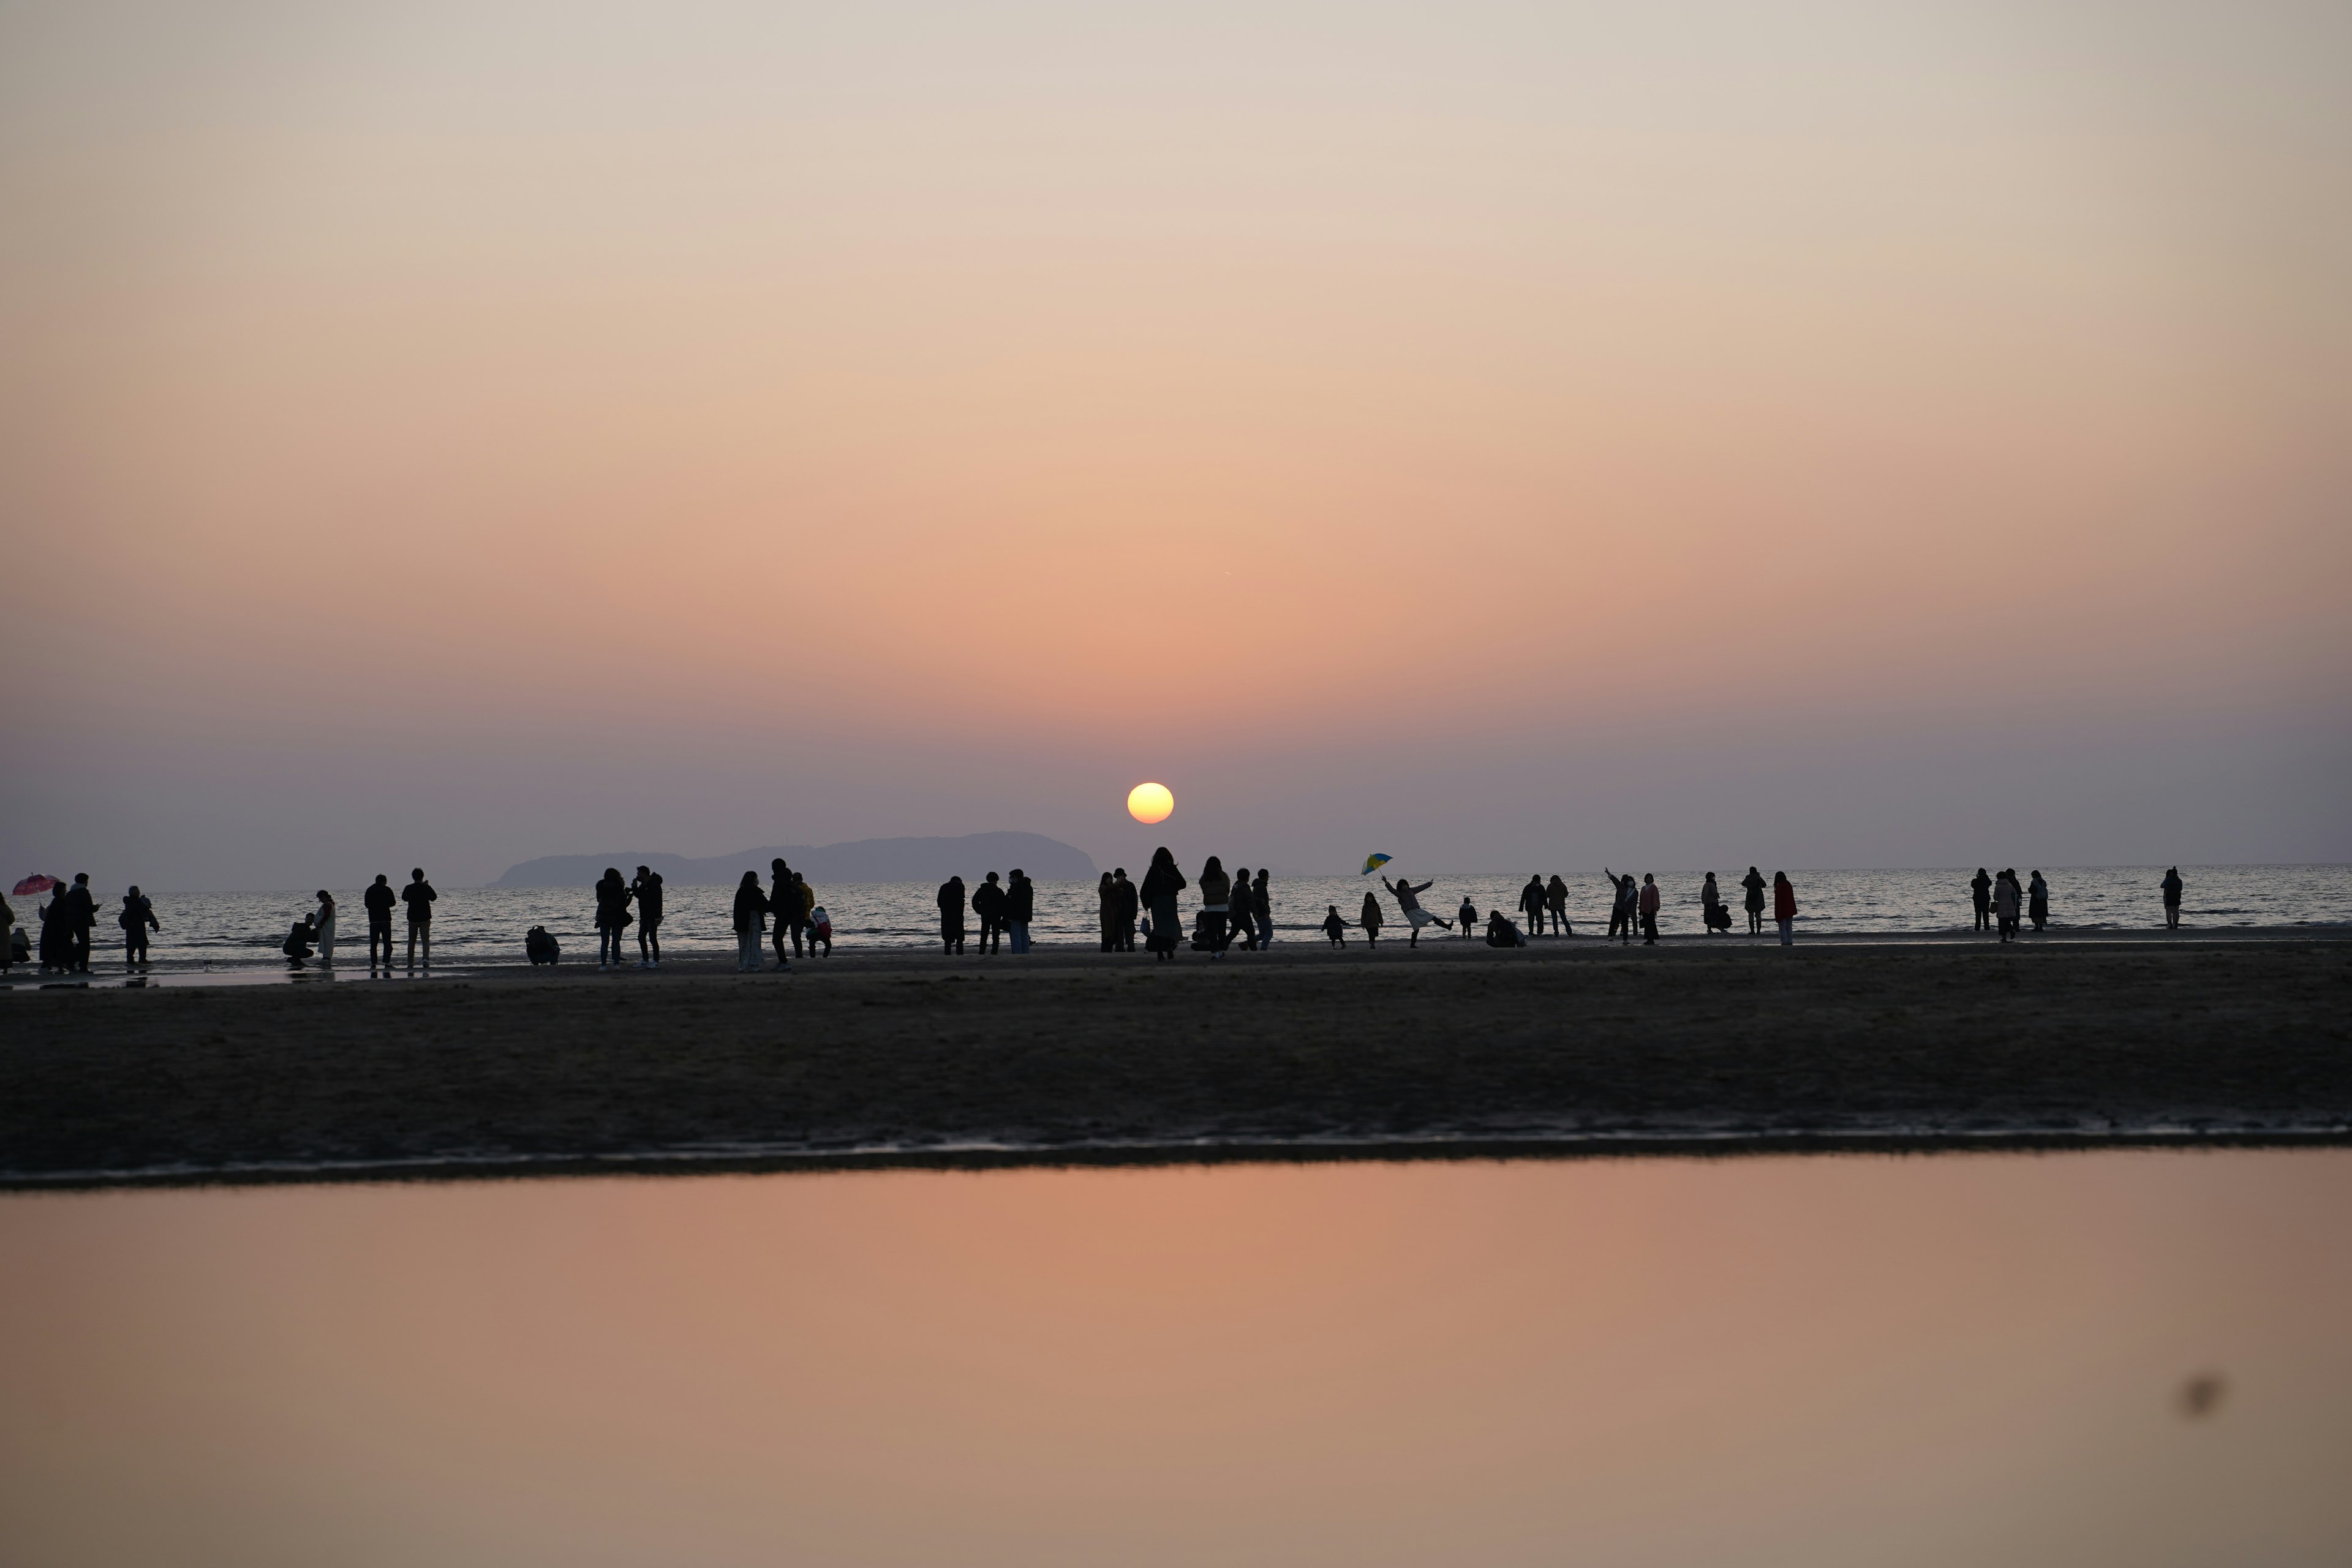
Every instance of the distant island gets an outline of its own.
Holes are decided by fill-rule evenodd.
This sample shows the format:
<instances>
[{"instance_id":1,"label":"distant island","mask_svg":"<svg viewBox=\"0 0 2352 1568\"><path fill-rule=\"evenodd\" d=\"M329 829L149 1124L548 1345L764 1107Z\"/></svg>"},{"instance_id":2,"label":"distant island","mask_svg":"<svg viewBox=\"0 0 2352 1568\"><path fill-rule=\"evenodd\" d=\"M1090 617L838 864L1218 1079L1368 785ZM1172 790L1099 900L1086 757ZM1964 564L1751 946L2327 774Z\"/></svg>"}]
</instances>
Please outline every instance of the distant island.
<instances>
[{"instance_id":1,"label":"distant island","mask_svg":"<svg viewBox=\"0 0 2352 1568\"><path fill-rule=\"evenodd\" d=\"M956 874L975 884L988 870L1005 872L1017 866L1034 879L1094 879L1099 873L1088 855L1074 847L1034 833L996 832L950 837L876 838L822 847L794 846L763 847L705 859L644 851L543 857L512 866L489 886L501 889L593 885L606 867L617 867L627 877L644 864L677 886L734 885L747 869L759 872L764 881L772 860L780 857L812 883L942 881Z\"/></svg>"}]
</instances>

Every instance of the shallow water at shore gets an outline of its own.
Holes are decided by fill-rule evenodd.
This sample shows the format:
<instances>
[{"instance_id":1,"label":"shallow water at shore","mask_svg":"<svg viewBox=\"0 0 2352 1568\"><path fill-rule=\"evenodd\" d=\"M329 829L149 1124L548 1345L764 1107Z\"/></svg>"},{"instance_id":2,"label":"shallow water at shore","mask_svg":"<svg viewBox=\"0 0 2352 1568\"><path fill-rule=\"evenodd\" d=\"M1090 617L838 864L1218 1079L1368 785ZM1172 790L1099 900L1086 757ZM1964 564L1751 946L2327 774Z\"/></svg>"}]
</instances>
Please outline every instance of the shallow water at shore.
<instances>
[{"instance_id":1,"label":"shallow water at shore","mask_svg":"<svg viewBox=\"0 0 2352 1568\"><path fill-rule=\"evenodd\" d=\"M621 1180L147 1192L0 1198L0 1241L15 1280L0 1310L0 1560L42 1563L2170 1563L2343 1562L2352 1544L2342 1468L2352 1443L2352 1151L1538 1162Z\"/></svg>"},{"instance_id":2,"label":"shallow water at shore","mask_svg":"<svg viewBox=\"0 0 2352 1568\"><path fill-rule=\"evenodd\" d=\"M1865 934L1964 932L1973 926L1967 883L1973 868L1922 870L1801 870L1790 873L1800 892L1803 932ZM277 951L291 922L315 907L306 892L153 894L162 930L152 937L152 973L241 970L285 973ZM436 910L433 956L444 967L520 962L523 932L542 924L562 942L565 963L594 962L593 899L587 889L443 889ZM2352 928L2352 866L2186 868L2185 928L2211 931L2272 927ZM2077 932L2161 929L2160 868L2049 868L2054 930ZM936 884L887 883L820 887L841 949L919 949L937 943ZM731 888L670 887L660 936L665 954L701 958L732 955ZM1316 926L1333 904L1353 928L1367 889L1380 894L1379 878L1277 879L1272 887L1278 941L1322 942ZM1046 943L1097 942L1098 898L1093 882L1039 882L1034 938ZM1466 896L1482 914L1496 905L1514 911L1525 877L1412 874L1413 882L1433 882L1422 903L1449 917ZM1663 874L1663 931L1697 933L1699 873ZM1569 876L1570 917L1580 935L1605 929L1607 889L1598 871ZM366 969L366 930L359 889L335 889L341 908L339 965ZM121 942L110 910L101 915L96 967L100 973L121 973ZM1740 931L1738 867L1717 868ZM1402 934L1394 901L1380 893L1389 937ZM20 919L31 919L39 900L16 899ZM632 963L637 951L634 928L625 937ZM1182 901L1188 921L1198 900L1189 891ZM404 966L405 926L394 930Z\"/></svg>"}]
</instances>

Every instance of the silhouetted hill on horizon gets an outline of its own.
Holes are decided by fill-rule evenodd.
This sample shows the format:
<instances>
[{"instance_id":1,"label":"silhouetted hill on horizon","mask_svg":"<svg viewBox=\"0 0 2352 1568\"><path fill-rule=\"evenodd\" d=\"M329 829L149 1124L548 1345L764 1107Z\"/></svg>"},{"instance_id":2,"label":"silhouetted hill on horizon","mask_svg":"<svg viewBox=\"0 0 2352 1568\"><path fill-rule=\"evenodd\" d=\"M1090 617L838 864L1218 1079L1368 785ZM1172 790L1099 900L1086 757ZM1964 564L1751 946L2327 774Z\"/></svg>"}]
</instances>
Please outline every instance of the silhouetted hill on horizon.
<instances>
[{"instance_id":1,"label":"silhouetted hill on horizon","mask_svg":"<svg viewBox=\"0 0 2352 1568\"><path fill-rule=\"evenodd\" d=\"M813 884L903 881L941 882L953 874L975 883L987 870L1008 871L1017 865L1034 879L1093 879L1099 872L1085 851L1041 835L1017 832L993 832L958 837L877 838L822 847L774 845L708 858L691 858L667 853L636 851L539 858L512 866L489 886L503 889L593 885L606 867L617 867L626 878L641 864L659 873L667 882L684 886L736 884L745 870L755 870L766 880L771 860L780 856Z\"/></svg>"}]
</instances>

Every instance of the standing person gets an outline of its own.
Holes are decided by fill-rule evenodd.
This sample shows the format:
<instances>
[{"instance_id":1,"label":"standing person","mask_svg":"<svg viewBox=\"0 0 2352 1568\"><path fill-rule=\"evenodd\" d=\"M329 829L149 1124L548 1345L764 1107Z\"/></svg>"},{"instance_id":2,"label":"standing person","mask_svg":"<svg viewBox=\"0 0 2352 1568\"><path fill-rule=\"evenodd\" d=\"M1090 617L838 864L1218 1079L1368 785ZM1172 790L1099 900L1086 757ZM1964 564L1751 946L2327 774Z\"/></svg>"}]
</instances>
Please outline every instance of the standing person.
<instances>
[{"instance_id":1,"label":"standing person","mask_svg":"<svg viewBox=\"0 0 2352 1568\"><path fill-rule=\"evenodd\" d=\"M2003 943L2012 941L2017 933L2020 922L2021 889L2013 868L2005 868L1996 879L1992 900L1995 910L2000 942Z\"/></svg>"},{"instance_id":2,"label":"standing person","mask_svg":"<svg viewBox=\"0 0 2352 1568\"><path fill-rule=\"evenodd\" d=\"M608 972L623 963L623 931L628 921L628 889L617 868L607 867L594 887L594 925L599 938L599 972Z\"/></svg>"},{"instance_id":3,"label":"standing person","mask_svg":"<svg viewBox=\"0 0 2352 1568\"><path fill-rule=\"evenodd\" d=\"M965 886L960 876L952 876L939 888L936 899L940 915L940 931L944 955L961 955L966 939L965 912Z\"/></svg>"},{"instance_id":4,"label":"standing person","mask_svg":"<svg viewBox=\"0 0 2352 1568\"><path fill-rule=\"evenodd\" d=\"M992 870L986 874L983 884L973 891L971 901L974 912L980 917L979 950L983 955L1001 952L1002 940L1001 936L1006 897L999 882L999 874Z\"/></svg>"},{"instance_id":5,"label":"standing person","mask_svg":"<svg viewBox=\"0 0 2352 1568\"><path fill-rule=\"evenodd\" d=\"M1718 928L1718 916L1724 928L1728 926L1728 916L1722 911L1721 897L1715 875L1711 870L1704 874L1701 894L1703 930L1709 935L1715 934Z\"/></svg>"},{"instance_id":6,"label":"standing person","mask_svg":"<svg viewBox=\"0 0 2352 1568\"><path fill-rule=\"evenodd\" d=\"M1229 904L1229 921L1232 931L1243 943L1245 950L1254 951L1257 948L1255 921L1250 900L1250 872L1245 866L1235 869Z\"/></svg>"},{"instance_id":7,"label":"standing person","mask_svg":"<svg viewBox=\"0 0 2352 1568\"><path fill-rule=\"evenodd\" d=\"M2168 868L2160 884L2167 929L2175 930L2179 929L2181 906L2184 885L2177 866Z\"/></svg>"},{"instance_id":8,"label":"standing person","mask_svg":"<svg viewBox=\"0 0 2352 1568\"><path fill-rule=\"evenodd\" d=\"M1465 895L1456 913L1456 919L1462 929L1462 934L1466 940L1473 935L1478 916L1471 899Z\"/></svg>"},{"instance_id":9,"label":"standing person","mask_svg":"<svg viewBox=\"0 0 2352 1568\"><path fill-rule=\"evenodd\" d=\"M1257 871L1251 889L1251 904L1261 947L1269 946L1274 939L1274 927L1271 916L1271 901L1268 869L1262 866Z\"/></svg>"},{"instance_id":10,"label":"standing person","mask_svg":"<svg viewBox=\"0 0 2352 1568\"><path fill-rule=\"evenodd\" d=\"M1792 945L1793 925L1798 907L1792 886L1783 872L1776 871L1773 880L1773 916L1779 927L1780 946Z\"/></svg>"},{"instance_id":11,"label":"standing person","mask_svg":"<svg viewBox=\"0 0 2352 1568\"><path fill-rule=\"evenodd\" d=\"M1637 917L1638 894L1633 876L1630 872L1621 878L1604 867L1604 874L1612 885L1613 898L1609 935L1618 938L1622 945L1630 945Z\"/></svg>"},{"instance_id":12,"label":"standing person","mask_svg":"<svg viewBox=\"0 0 2352 1568\"><path fill-rule=\"evenodd\" d=\"M630 886L630 893L637 907L637 943L640 949L640 969L657 969L659 961L657 931L664 915L664 880L660 874L641 864Z\"/></svg>"},{"instance_id":13,"label":"standing person","mask_svg":"<svg viewBox=\"0 0 2352 1568\"><path fill-rule=\"evenodd\" d=\"M1979 867L1969 883L1975 919L1974 930L1980 932L1990 929L1993 880L1983 867Z\"/></svg>"},{"instance_id":14,"label":"standing person","mask_svg":"<svg viewBox=\"0 0 2352 1568\"><path fill-rule=\"evenodd\" d=\"M125 935L125 968L134 964L144 965L148 961L148 930L160 930L160 923L153 913L152 903L137 885L131 885L117 920ZM5 932L0 931L0 940L5 940Z\"/></svg>"},{"instance_id":15,"label":"standing person","mask_svg":"<svg viewBox=\"0 0 2352 1568\"><path fill-rule=\"evenodd\" d=\"M1573 931L1567 917L1568 888L1559 875L1554 873L1546 887L1546 903L1550 915L1555 936L1571 934Z\"/></svg>"},{"instance_id":16,"label":"standing person","mask_svg":"<svg viewBox=\"0 0 2352 1568\"><path fill-rule=\"evenodd\" d=\"M381 943L383 966L389 970L394 961L393 911L398 900L384 874L377 874L373 884L364 891L362 900L369 924L369 961L372 971L376 967L379 940Z\"/></svg>"},{"instance_id":17,"label":"standing person","mask_svg":"<svg viewBox=\"0 0 2352 1568\"><path fill-rule=\"evenodd\" d=\"M1116 934L1120 901L1111 871L1106 871L1100 874L1097 887L1100 951L1107 953L1115 951Z\"/></svg>"},{"instance_id":18,"label":"standing person","mask_svg":"<svg viewBox=\"0 0 2352 1568\"><path fill-rule=\"evenodd\" d=\"M432 905L438 895L427 881L422 868L413 868L411 883L402 889L400 896L407 910L407 966L412 970L417 967L418 949L421 941L424 951L424 966L429 969Z\"/></svg>"},{"instance_id":19,"label":"standing person","mask_svg":"<svg viewBox=\"0 0 2352 1568\"><path fill-rule=\"evenodd\" d=\"M89 886L89 874L76 873L72 887L66 895L69 916L72 944L72 967L79 973L89 973L97 915L97 904Z\"/></svg>"},{"instance_id":20,"label":"standing person","mask_svg":"<svg viewBox=\"0 0 2352 1568\"><path fill-rule=\"evenodd\" d=\"M1139 891L1121 867L1113 870L1113 887L1117 900L1114 931L1114 951L1130 952L1134 951L1135 930L1140 905Z\"/></svg>"},{"instance_id":21,"label":"standing person","mask_svg":"<svg viewBox=\"0 0 2352 1568\"><path fill-rule=\"evenodd\" d=\"M1344 947L1344 931L1347 923L1339 914L1335 904L1327 906L1327 915L1320 927L1327 936L1331 946L1336 949Z\"/></svg>"},{"instance_id":22,"label":"standing person","mask_svg":"<svg viewBox=\"0 0 2352 1568\"><path fill-rule=\"evenodd\" d=\"M1661 894L1653 874L1643 873L1638 897L1638 908L1644 938L1644 945L1655 945L1658 938L1657 918L1661 905Z\"/></svg>"},{"instance_id":23,"label":"standing person","mask_svg":"<svg viewBox=\"0 0 2352 1568\"><path fill-rule=\"evenodd\" d=\"M765 922L763 918L772 901L761 891L757 871L747 869L742 875L733 900L732 922L739 942L738 973L757 973L761 967L761 947ZM790 967L782 959L780 952L779 968ZM790 883L784 883L785 891L790 891Z\"/></svg>"},{"instance_id":24,"label":"standing person","mask_svg":"<svg viewBox=\"0 0 2352 1568\"><path fill-rule=\"evenodd\" d=\"M2037 868L2032 871L2027 889L2028 898L2028 914L2038 934L2044 931L2049 913L2049 889L2041 869Z\"/></svg>"},{"instance_id":25,"label":"standing person","mask_svg":"<svg viewBox=\"0 0 2352 1568\"><path fill-rule=\"evenodd\" d=\"M815 921L814 917L817 902L814 888L800 872L794 871L793 878L799 897L794 910L798 921L795 931L795 954L799 952L799 937L806 935L808 954L813 957L816 952Z\"/></svg>"},{"instance_id":26,"label":"standing person","mask_svg":"<svg viewBox=\"0 0 2352 1568\"><path fill-rule=\"evenodd\" d=\"M1156 848L1139 889L1139 901L1150 913L1150 928L1147 947L1156 954L1155 962L1171 961L1180 938L1177 897L1188 885L1169 849L1163 846Z\"/></svg>"},{"instance_id":27,"label":"standing person","mask_svg":"<svg viewBox=\"0 0 2352 1568\"><path fill-rule=\"evenodd\" d=\"M1427 882L1416 886L1410 883L1409 879L1401 879L1393 884L1383 875L1381 881L1399 903L1401 911L1412 928L1408 946L1416 948L1419 931L1424 924L1436 923L1436 917L1420 905L1417 896L1433 884Z\"/></svg>"},{"instance_id":28,"label":"standing person","mask_svg":"<svg viewBox=\"0 0 2352 1568\"><path fill-rule=\"evenodd\" d=\"M38 907L37 913L40 922L38 951L39 967L42 973L66 973L71 968L73 945L71 918L66 884L58 884L51 889L48 900Z\"/></svg>"},{"instance_id":29,"label":"standing person","mask_svg":"<svg viewBox=\"0 0 2352 1568\"><path fill-rule=\"evenodd\" d=\"M1760 935L1762 913L1765 908L1765 889L1767 885L1756 866L1751 865L1748 872L1742 880L1742 886L1746 889L1745 909L1748 917L1750 935Z\"/></svg>"},{"instance_id":30,"label":"standing person","mask_svg":"<svg viewBox=\"0 0 2352 1568\"><path fill-rule=\"evenodd\" d=\"M1227 921L1230 911L1231 879L1222 867L1220 858L1209 856L1198 879L1197 887L1202 903L1201 934L1202 942L1213 958L1222 959L1227 944Z\"/></svg>"},{"instance_id":31,"label":"standing person","mask_svg":"<svg viewBox=\"0 0 2352 1568\"><path fill-rule=\"evenodd\" d=\"M16 915L5 896L0 896L0 973L5 973L14 965L14 941Z\"/></svg>"},{"instance_id":32,"label":"standing person","mask_svg":"<svg viewBox=\"0 0 2352 1568\"><path fill-rule=\"evenodd\" d=\"M1009 872L1004 915L1005 923L1011 937L1013 952L1017 954L1030 952L1030 925L1033 919L1034 900L1034 882L1016 866Z\"/></svg>"},{"instance_id":33,"label":"standing person","mask_svg":"<svg viewBox=\"0 0 2352 1568\"><path fill-rule=\"evenodd\" d=\"M331 967L334 964L337 906L329 889L317 890L318 909L310 918L321 965Z\"/></svg>"},{"instance_id":34,"label":"standing person","mask_svg":"<svg viewBox=\"0 0 2352 1568\"><path fill-rule=\"evenodd\" d=\"M1384 918L1377 899L1368 889L1359 916L1359 924L1364 932L1368 948L1375 947Z\"/></svg>"},{"instance_id":35,"label":"standing person","mask_svg":"<svg viewBox=\"0 0 2352 1568\"><path fill-rule=\"evenodd\" d=\"M789 956L799 956L797 937L793 932L788 912L797 910L799 900L794 884L794 874L783 858L772 857L770 888L763 907L774 916L770 939L779 971L788 968L787 941L791 941L793 952Z\"/></svg>"},{"instance_id":36,"label":"standing person","mask_svg":"<svg viewBox=\"0 0 2352 1568\"><path fill-rule=\"evenodd\" d=\"M1528 934L1543 934L1548 909L1545 887L1538 873L1531 876L1529 881L1522 890L1518 901L1518 908L1528 919Z\"/></svg>"}]
</instances>

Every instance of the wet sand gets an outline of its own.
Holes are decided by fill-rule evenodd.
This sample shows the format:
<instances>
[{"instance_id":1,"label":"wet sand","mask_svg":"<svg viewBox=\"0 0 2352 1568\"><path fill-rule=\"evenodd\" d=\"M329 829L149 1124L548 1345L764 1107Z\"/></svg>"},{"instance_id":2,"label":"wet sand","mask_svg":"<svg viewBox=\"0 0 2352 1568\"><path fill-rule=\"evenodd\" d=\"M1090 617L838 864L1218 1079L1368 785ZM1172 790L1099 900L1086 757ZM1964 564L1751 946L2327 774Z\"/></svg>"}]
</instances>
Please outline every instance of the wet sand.
<instances>
[{"instance_id":1,"label":"wet sand","mask_svg":"<svg viewBox=\"0 0 2352 1568\"><path fill-rule=\"evenodd\" d=\"M2032 945L1853 942L1797 947L1687 941L1650 951L1569 943L1505 953L1466 944L1339 955L1303 943L1221 962L1044 951L1021 958L876 953L806 961L789 977L682 964L661 974L503 969L452 979L254 987L37 992L0 1000L0 1182L16 1186L767 1166L1864 1146L1979 1146L2088 1142L2352 1140L2352 942L2176 939Z\"/></svg>"}]
</instances>

